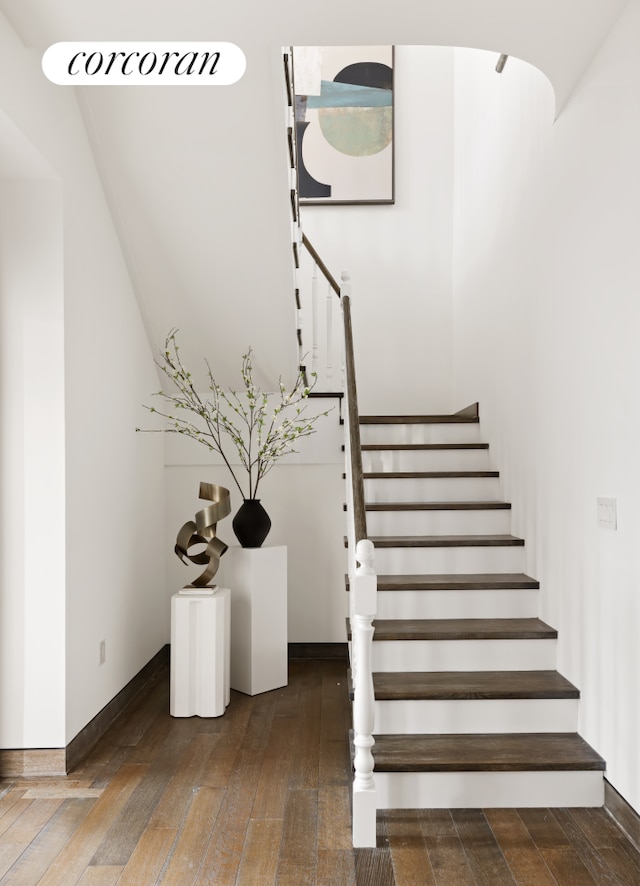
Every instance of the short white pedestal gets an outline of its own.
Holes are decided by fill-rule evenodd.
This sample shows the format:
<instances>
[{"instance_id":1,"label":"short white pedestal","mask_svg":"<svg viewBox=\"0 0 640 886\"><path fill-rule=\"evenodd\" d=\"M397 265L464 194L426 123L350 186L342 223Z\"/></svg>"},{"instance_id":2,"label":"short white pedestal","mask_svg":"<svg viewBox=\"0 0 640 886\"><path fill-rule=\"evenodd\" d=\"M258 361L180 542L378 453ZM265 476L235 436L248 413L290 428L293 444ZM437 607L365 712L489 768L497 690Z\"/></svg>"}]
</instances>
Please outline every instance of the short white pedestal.
<instances>
[{"instance_id":1,"label":"short white pedestal","mask_svg":"<svg viewBox=\"0 0 640 886\"><path fill-rule=\"evenodd\" d=\"M215 717L223 715L230 699L230 592L228 588L216 588L211 595L175 593L171 599L171 661L170 684L170 714L175 717L189 717L195 715L203 717Z\"/></svg>"},{"instance_id":2,"label":"short white pedestal","mask_svg":"<svg viewBox=\"0 0 640 886\"><path fill-rule=\"evenodd\" d=\"M229 547L222 560L225 583L231 590L231 687L248 695L253 695L287 685L288 678L287 577L287 548L283 546L256 548Z\"/></svg>"}]
</instances>

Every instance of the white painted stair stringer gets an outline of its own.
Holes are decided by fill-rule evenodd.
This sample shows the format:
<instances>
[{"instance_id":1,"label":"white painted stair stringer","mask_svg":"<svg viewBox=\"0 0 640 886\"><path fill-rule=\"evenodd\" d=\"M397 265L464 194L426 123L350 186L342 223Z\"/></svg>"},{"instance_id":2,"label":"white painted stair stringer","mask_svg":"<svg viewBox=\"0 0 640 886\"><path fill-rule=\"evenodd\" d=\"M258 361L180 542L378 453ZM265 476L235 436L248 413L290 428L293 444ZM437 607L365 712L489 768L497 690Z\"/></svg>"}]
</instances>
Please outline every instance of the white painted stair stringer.
<instances>
[{"instance_id":1,"label":"white painted stair stringer","mask_svg":"<svg viewBox=\"0 0 640 886\"><path fill-rule=\"evenodd\" d=\"M479 771L437 772L374 772L378 809L409 808L472 808L589 807L602 806L604 802L604 784L602 771L523 771L513 772Z\"/></svg>"},{"instance_id":2,"label":"white painted stair stringer","mask_svg":"<svg viewBox=\"0 0 640 886\"><path fill-rule=\"evenodd\" d=\"M481 471L490 470L489 453L487 449L450 449L412 450L383 449L379 450L362 450L362 463L364 472L375 471L446 471L450 470Z\"/></svg>"},{"instance_id":3,"label":"white painted stair stringer","mask_svg":"<svg viewBox=\"0 0 640 886\"><path fill-rule=\"evenodd\" d=\"M398 444L417 444L482 442L480 438L480 426L478 422L463 423L454 422L450 423L413 423L403 424L385 423L371 424L365 423L360 425L360 432L361 444L375 444L379 445Z\"/></svg>"},{"instance_id":4,"label":"white painted stair stringer","mask_svg":"<svg viewBox=\"0 0 640 886\"><path fill-rule=\"evenodd\" d=\"M538 589L496 589L464 590L429 590L377 591L378 608L377 617L381 619L495 618L533 618L538 616Z\"/></svg>"},{"instance_id":5,"label":"white painted stair stringer","mask_svg":"<svg viewBox=\"0 0 640 886\"><path fill-rule=\"evenodd\" d=\"M571 733L577 731L578 699L499 699L375 700L374 732L393 734L445 734L563 732Z\"/></svg>"},{"instance_id":6,"label":"white painted stair stringer","mask_svg":"<svg viewBox=\"0 0 640 886\"><path fill-rule=\"evenodd\" d=\"M499 477L365 477L364 482L365 502L459 501L500 501Z\"/></svg>"},{"instance_id":7,"label":"white painted stair stringer","mask_svg":"<svg viewBox=\"0 0 640 886\"><path fill-rule=\"evenodd\" d=\"M448 573L454 574L485 573L517 573L524 572L525 563L524 546L480 546L470 547L375 547L375 567L378 573L390 575Z\"/></svg>"},{"instance_id":8,"label":"white painted stair stringer","mask_svg":"<svg viewBox=\"0 0 640 886\"><path fill-rule=\"evenodd\" d=\"M366 516L369 536L392 535L468 535L509 534L511 523L511 509L444 509L404 510L368 510Z\"/></svg>"},{"instance_id":9,"label":"white painted stair stringer","mask_svg":"<svg viewBox=\"0 0 640 886\"><path fill-rule=\"evenodd\" d=\"M554 670L556 666L556 640L552 638L536 639L471 639L449 640L385 640L375 641L375 632L372 647L372 670L396 672L403 671L471 671L475 670L490 671Z\"/></svg>"}]
</instances>

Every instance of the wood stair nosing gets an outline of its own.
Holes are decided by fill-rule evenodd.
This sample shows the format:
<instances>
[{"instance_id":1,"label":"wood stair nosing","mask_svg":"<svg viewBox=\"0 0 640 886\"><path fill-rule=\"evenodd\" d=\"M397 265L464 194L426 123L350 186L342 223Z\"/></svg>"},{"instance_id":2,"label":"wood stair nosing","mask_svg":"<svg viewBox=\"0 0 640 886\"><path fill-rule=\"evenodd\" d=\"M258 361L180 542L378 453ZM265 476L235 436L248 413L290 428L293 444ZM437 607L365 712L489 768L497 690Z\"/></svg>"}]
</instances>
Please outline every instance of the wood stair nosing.
<instances>
[{"instance_id":1,"label":"wood stair nosing","mask_svg":"<svg viewBox=\"0 0 640 886\"><path fill-rule=\"evenodd\" d=\"M373 543L376 548L430 548L479 547L524 547L524 539L508 535L499 535L472 535L448 536L444 535L428 536L369 536L369 540ZM343 536L344 548L348 548L348 537Z\"/></svg>"},{"instance_id":2,"label":"wood stair nosing","mask_svg":"<svg viewBox=\"0 0 640 886\"><path fill-rule=\"evenodd\" d=\"M489 573L485 574L467 574L381 575L377 575L377 585L378 591L394 591L401 592L405 590L485 590L500 589L511 590L530 589L537 590L540 586L539 581L528 576L523 573ZM349 590L349 576L345 575L346 589Z\"/></svg>"},{"instance_id":3,"label":"wood stair nosing","mask_svg":"<svg viewBox=\"0 0 640 886\"><path fill-rule=\"evenodd\" d=\"M496 535L461 535L449 536L445 535L427 536L369 536L369 540L378 548L412 548L489 547L521 547L525 544L524 539L509 535Z\"/></svg>"},{"instance_id":4,"label":"wood stair nosing","mask_svg":"<svg viewBox=\"0 0 640 886\"><path fill-rule=\"evenodd\" d=\"M490 470L484 471L463 471L444 470L442 471L401 471L363 472L363 480L382 479L454 479L493 478L499 478L499 472ZM343 473L343 480L347 476Z\"/></svg>"},{"instance_id":5,"label":"wood stair nosing","mask_svg":"<svg viewBox=\"0 0 640 886\"><path fill-rule=\"evenodd\" d=\"M376 772L512 771L604 771L606 767L603 758L576 733L519 733L483 734L414 735L408 734L376 735L373 750Z\"/></svg>"},{"instance_id":6,"label":"wood stair nosing","mask_svg":"<svg viewBox=\"0 0 640 886\"><path fill-rule=\"evenodd\" d=\"M365 510L373 512L400 511L420 511L459 510L463 511L474 510L510 510L512 506L510 502L492 501L451 501L433 502L429 501L407 502L365 502ZM346 510L346 503L343 508Z\"/></svg>"},{"instance_id":7,"label":"wood stair nosing","mask_svg":"<svg viewBox=\"0 0 640 886\"><path fill-rule=\"evenodd\" d=\"M451 414L453 415L441 414L423 415L359 415L359 422L361 425L382 424L479 424L479 417L475 415Z\"/></svg>"},{"instance_id":8,"label":"wood stair nosing","mask_svg":"<svg viewBox=\"0 0 640 886\"><path fill-rule=\"evenodd\" d=\"M480 442L466 442L464 443L417 443L412 444L402 443L361 444L361 449L363 452L396 451L420 452L423 451L448 451L471 450L489 450L489 444Z\"/></svg>"},{"instance_id":9,"label":"wood stair nosing","mask_svg":"<svg viewBox=\"0 0 640 886\"><path fill-rule=\"evenodd\" d=\"M374 619L373 623L374 629L373 642L423 640L449 641L454 640L538 640L557 639L557 630L536 618L464 619ZM347 619L349 641L351 638L351 629Z\"/></svg>"},{"instance_id":10,"label":"wood stair nosing","mask_svg":"<svg viewBox=\"0 0 640 886\"><path fill-rule=\"evenodd\" d=\"M579 689L556 671L541 670L533 671L405 672L373 672L374 695L376 700L410 701L427 700L477 700L498 699L502 700L525 699L576 699L580 697Z\"/></svg>"}]
</instances>

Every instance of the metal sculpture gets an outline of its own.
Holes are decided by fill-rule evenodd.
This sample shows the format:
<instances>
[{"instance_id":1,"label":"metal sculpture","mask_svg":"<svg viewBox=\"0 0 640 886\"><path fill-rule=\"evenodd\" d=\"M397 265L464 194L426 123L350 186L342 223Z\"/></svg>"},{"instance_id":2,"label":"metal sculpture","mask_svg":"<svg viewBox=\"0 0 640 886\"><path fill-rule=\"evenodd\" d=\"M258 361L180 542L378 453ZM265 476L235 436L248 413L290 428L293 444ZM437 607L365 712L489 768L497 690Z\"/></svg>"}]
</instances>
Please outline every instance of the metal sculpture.
<instances>
[{"instance_id":1,"label":"metal sculpture","mask_svg":"<svg viewBox=\"0 0 640 886\"><path fill-rule=\"evenodd\" d=\"M209 506L197 512L194 521L189 521L179 530L174 551L185 565L189 562L206 567L202 574L185 587L203 588L208 586L218 570L221 556L226 552L228 546L216 536L217 523L230 513L231 507L229 490L219 485L201 482L199 490L199 498L211 502ZM206 544L205 550L195 554L189 554L189 549L195 544Z\"/></svg>"}]
</instances>

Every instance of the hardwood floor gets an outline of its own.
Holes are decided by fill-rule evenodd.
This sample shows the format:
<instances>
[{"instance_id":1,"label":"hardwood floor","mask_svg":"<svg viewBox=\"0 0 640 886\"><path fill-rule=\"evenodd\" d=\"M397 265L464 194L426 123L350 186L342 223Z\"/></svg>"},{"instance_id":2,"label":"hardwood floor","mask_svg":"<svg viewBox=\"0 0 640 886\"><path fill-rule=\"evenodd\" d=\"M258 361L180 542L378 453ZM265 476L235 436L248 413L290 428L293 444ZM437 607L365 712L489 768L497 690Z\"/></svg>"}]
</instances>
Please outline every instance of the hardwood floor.
<instances>
[{"instance_id":1,"label":"hardwood floor","mask_svg":"<svg viewBox=\"0 0 640 886\"><path fill-rule=\"evenodd\" d=\"M378 849L352 851L349 803L350 763L346 737L349 726L348 688L345 662L291 660L288 687L253 697L234 692L224 717L176 719L168 714L168 670L162 669L109 730L86 761L67 778L5 779L0 782L0 885L15 886L136 886L205 884L247 886L313 886L374 886L498 884L616 884L639 886L640 856L603 810L398 810L379 814Z\"/></svg>"}]
</instances>

